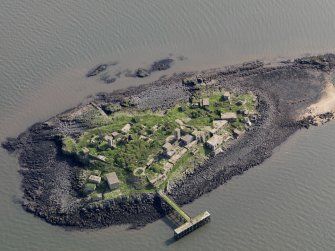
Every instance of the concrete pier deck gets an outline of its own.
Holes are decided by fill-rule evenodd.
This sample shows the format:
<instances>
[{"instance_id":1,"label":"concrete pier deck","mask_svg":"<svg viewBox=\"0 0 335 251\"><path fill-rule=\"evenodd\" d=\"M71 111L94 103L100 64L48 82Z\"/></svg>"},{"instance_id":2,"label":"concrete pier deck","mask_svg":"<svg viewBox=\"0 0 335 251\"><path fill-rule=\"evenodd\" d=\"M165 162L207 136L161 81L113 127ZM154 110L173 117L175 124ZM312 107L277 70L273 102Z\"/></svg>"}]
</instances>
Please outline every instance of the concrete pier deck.
<instances>
[{"instance_id":1,"label":"concrete pier deck","mask_svg":"<svg viewBox=\"0 0 335 251\"><path fill-rule=\"evenodd\" d=\"M188 234L207 223L210 221L210 213L207 211L206 211L202 213L193 218L192 217L190 222L187 222L175 229L174 230L174 237L175 239L179 239Z\"/></svg>"},{"instance_id":2,"label":"concrete pier deck","mask_svg":"<svg viewBox=\"0 0 335 251\"><path fill-rule=\"evenodd\" d=\"M210 221L210 213L207 211L201 213L195 217L191 217L186 214L175 202L162 191L158 191L158 193L162 199L174 209L186 222L175 229L174 230L174 237L175 239L179 239L188 234L192 232Z\"/></svg>"}]
</instances>

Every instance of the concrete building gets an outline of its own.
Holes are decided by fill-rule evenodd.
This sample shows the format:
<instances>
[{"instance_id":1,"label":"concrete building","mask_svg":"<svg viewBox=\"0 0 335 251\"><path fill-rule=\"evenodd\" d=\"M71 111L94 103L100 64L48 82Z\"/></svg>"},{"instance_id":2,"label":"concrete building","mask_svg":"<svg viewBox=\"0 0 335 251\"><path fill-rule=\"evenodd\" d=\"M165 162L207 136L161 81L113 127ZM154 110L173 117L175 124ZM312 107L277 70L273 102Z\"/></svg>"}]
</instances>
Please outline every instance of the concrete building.
<instances>
[{"instance_id":1,"label":"concrete building","mask_svg":"<svg viewBox=\"0 0 335 251\"><path fill-rule=\"evenodd\" d=\"M114 132L111 134L114 139L117 139L118 138L120 134L118 132Z\"/></svg>"},{"instance_id":2,"label":"concrete building","mask_svg":"<svg viewBox=\"0 0 335 251\"><path fill-rule=\"evenodd\" d=\"M176 128L174 132L174 137L177 142L181 137L181 130L178 128Z\"/></svg>"},{"instance_id":3,"label":"concrete building","mask_svg":"<svg viewBox=\"0 0 335 251\"><path fill-rule=\"evenodd\" d=\"M213 120L213 128L220 129L224 127L228 122L227 120Z\"/></svg>"},{"instance_id":4,"label":"concrete building","mask_svg":"<svg viewBox=\"0 0 335 251\"><path fill-rule=\"evenodd\" d=\"M105 175L106 179L107 182L110 189L113 190L118 188L120 183L118 178L115 172L110 172L112 173L109 173Z\"/></svg>"},{"instance_id":5,"label":"concrete building","mask_svg":"<svg viewBox=\"0 0 335 251\"><path fill-rule=\"evenodd\" d=\"M107 140L108 146L111 148L115 146L114 142L114 138L111 136L105 136L105 140Z\"/></svg>"},{"instance_id":6,"label":"concrete building","mask_svg":"<svg viewBox=\"0 0 335 251\"><path fill-rule=\"evenodd\" d=\"M87 147L83 147L85 148L82 148L82 151L84 155L87 155L89 153L89 149Z\"/></svg>"},{"instance_id":7,"label":"concrete building","mask_svg":"<svg viewBox=\"0 0 335 251\"><path fill-rule=\"evenodd\" d=\"M167 142L162 146L164 152L167 152L173 149L173 145L171 143Z\"/></svg>"},{"instance_id":8,"label":"concrete building","mask_svg":"<svg viewBox=\"0 0 335 251\"><path fill-rule=\"evenodd\" d=\"M96 158L104 162L106 162L107 158L106 157L102 155L98 155Z\"/></svg>"},{"instance_id":9,"label":"concrete building","mask_svg":"<svg viewBox=\"0 0 335 251\"><path fill-rule=\"evenodd\" d=\"M178 125L183 126L184 124L182 120L178 119L175 120L175 121Z\"/></svg>"},{"instance_id":10,"label":"concrete building","mask_svg":"<svg viewBox=\"0 0 335 251\"><path fill-rule=\"evenodd\" d=\"M86 183L84 187L84 190L83 190L85 194L88 194L94 191L95 191L96 187L96 184L88 183Z\"/></svg>"},{"instance_id":11,"label":"concrete building","mask_svg":"<svg viewBox=\"0 0 335 251\"><path fill-rule=\"evenodd\" d=\"M169 162L174 165L187 151L187 150L188 149L184 148L182 150L173 156L169 159Z\"/></svg>"},{"instance_id":12,"label":"concrete building","mask_svg":"<svg viewBox=\"0 0 335 251\"><path fill-rule=\"evenodd\" d=\"M193 141L186 145L185 148L188 150L190 150L194 148L197 144L198 143L197 140L193 140Z\"/></svg>"},{"instance_id":13,"label":"concrete building","mask_svg":"<svg viewBox=\"0 0 335 251\"><path fill-rule=\"evenodd\" d=\"M124 133L128 133L131 128L131 125L129 124L127 124L120 130Z\"/></svg>"},{"instance_id":14,"label":"concrete building","mask_svg":"<svg viewBox=\"0 0 335 251\"><path fill-rule=\"evenodd\" d=\"M200 104L199 100L192 100L191 104L189 105L193 108L197 108L201 105Z\"/></svg>"},{"instance_id":15,"label":"concrete building","mask_svg":"<svg viewBox=\"0 0 335 251\"><path fill-rule=\"evenodd\" d=\"M201 103L202 107L208 107L209 105L209 98L205 98L201 100Z\"/></svg>"},{"instance_id":16,"label":"concrete building","mask_svg":"<svg viewBox=\"0 0 335 251\"><path fill-rule=\"evenodd\" d=\"M167 158L171 158L175 153L175 150L170 150L166 152L165 153L165 154Z\"/></svg>"},{"instance_id":17,"label":"concrete building","mask_svg":"<svg viewBox=\"0 0 335 251\"><path fill-rule=\"evenodd\" d=\"M206 144L212 151L216 151L221 144L222 144L224 139L223 138L223 137L219 135L215 135L211 137L206 143Z\"/></svg>"},{"instance_id":18,"label":"concrete building","mask_svg":"<svg viewBox=\"0 0 335 251\"><path fill-rule=\"evenodd\" d=\"M223 120L227 120L229 122L235 122L237 121L237 117L236 113L232 112L225 112L227 113L222 113L221 115L221 119Z\"/></svg>"},{"instance_id":19,"label":"concrete building","mask_svg":"<svg viewBox=\"0 0 335 251\"><path fill-rule=\"evenodd\" d=\"M213 129L212 127L209 131L211 136L213 136L215 134L220 134L224 131L225 125L229 122L226 120L214 120L213 123Z\"/></svg>"},{"instance_id":20,"label":"concrete building","mask_svg":"<svg viewBox=\"0 0 335 251\"><path fill-rule=\"evenodd\" d=\"M222 97L222 101L230 101L231 100L231 96L230 92L226 92L228 91L224 92L223 96Z\"/></svg>"},{"instance_id":21,"label":"concrete building","mask_svg":"<svg viewBox=\"0 0 335 251\"><path fill-rule=\"evenodd\" d=\"M88 179L89 182L95 184L99 184L101 181L101 177L94 175L90 175Z\"/></svg>"},{"instance_id":22,"label":"concrete building","mask_svg":"<svg viewBox=\"0 0 335 251\"><path fill-rule=\"evenodd\" d=\"M153 164L154 160L154 158L150 158L152 159L149 159L146 165L146 167L148 167Z\"/></svg>"},{"instance_id":23,"label":"concrete building","mask_svg":"<svg viewBox=\"0 0 335 251\"><path fill-rule=\"evenodd\" d=\"M164 165L164 168L165 174L169 172L172 168L173 166L174 165L168 162Z\"/></svg>"},{"instance_id":24,"label":"concrete building","mask_svg":"<svg viewBox=\"0 0 335 251\"><path fill-rule=\"evenodd\" d=\"M195 130L197 131L192 132L192 134L195 138L197 141L202 143L206 142L207 139L209 135L208 131L199 131Z\"/></svg>"},{"instance_id":25,"label":"concrete building","mask_svg":"<svg viewBox=\"0 0 335 251\"><path fill-rule=\"evenodd\" d=\"M243 133L243 132L237 129L234 129L233 131L233 135L235 138L239 138Z\"/></svg>"},{"instance_id":26,"label":"concrete building","mask_svg":"<svg viewBox=\"0 0 335 251\"><path fill-rule=\"evenodd\" d=\"M194 137L192 135L188 134L187 134L182 137L181 138L182 143L183 145L187 145L193 141L194 139Z\"/></svg>"}]
</instances>

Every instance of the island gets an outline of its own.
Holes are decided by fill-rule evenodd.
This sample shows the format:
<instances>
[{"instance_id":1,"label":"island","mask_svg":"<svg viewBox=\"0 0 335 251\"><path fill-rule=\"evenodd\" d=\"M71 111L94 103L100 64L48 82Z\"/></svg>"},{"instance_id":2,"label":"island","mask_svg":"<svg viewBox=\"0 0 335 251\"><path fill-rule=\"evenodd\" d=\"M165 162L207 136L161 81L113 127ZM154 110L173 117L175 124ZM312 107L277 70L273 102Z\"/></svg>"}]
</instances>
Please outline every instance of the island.
<instances>
[{"instance_id":1,"label":"island","mask_svg":"<svg viewBox=\"0 0 335 251\"><path fill-rule=\"evenodd\" d=\"M177 73L148 84L108 93L98 93L88 101L42 122L33 125L17 137L8 139L1 145L10 152L15 152L19 160L23 194L22 205L24 209L52 224L78 228L98 228L118 224L131 224L135 228L154 221L176 210L185 223L174 231L178 234L193 224L200 224L210 213L205 212L191 218L177 206L188 203L209 192L237 175L241 175L250 168L258 165L271 155L273 150L297 130L324 123L334 118L335 98L334 76L335 55L327 54L290 60L267 62L259 60L236 65L202 71Z\"/></svg>"}]
</instances>

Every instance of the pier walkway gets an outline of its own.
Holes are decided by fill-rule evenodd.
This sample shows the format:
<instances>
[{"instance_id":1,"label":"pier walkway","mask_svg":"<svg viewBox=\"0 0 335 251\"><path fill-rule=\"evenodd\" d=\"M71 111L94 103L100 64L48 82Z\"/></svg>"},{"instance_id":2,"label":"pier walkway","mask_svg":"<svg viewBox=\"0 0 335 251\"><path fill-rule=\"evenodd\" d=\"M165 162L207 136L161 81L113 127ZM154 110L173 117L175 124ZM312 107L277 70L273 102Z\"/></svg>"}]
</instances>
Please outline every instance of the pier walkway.
<instances>
[{"instance_id":1,"label":"pier walkway","mask_svg":"<svg viewBox=\"0 0 335 251\"><path fill-rule=\"evenodd\" d=\"M163 191L159 190L158 193L160 197L178 213L186 222L180 226L175 229L174 230L174 237L175 239L179 239L195 230L196 229L209 222L210 220L210 215L208 211L201 213L195 217L191 217L186 214L172 199L166 195Z\"/></svg>"}]
</instances>

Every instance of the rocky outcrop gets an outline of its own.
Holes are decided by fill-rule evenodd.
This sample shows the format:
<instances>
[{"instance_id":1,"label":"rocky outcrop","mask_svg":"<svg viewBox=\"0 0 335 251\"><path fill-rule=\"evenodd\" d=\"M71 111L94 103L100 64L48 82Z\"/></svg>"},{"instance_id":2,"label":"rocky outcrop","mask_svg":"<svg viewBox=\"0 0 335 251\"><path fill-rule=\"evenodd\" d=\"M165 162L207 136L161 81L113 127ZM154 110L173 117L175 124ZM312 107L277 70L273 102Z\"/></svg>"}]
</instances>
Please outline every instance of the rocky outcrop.
<instances>
[{"instance_id":1,"label":"rocky outcrop","mask_svg":"<svg viewBox=\"0 0 335 251\"><path fill-rule=\"evenodd\" d=\"M332 112L297 120L299 114L318 100L325 87L324 75L332 71L334 66L334 55L329 54L315 58L307 58L290 61L274 67L264 66L263 62L257 61L224 68L205 71L201 72L203 81L207 83L215 79L210 88L223 88L238 92L252 91L258 98L258 118L253 127L231 145L222 153L208 160L200 167L187 171L179 180L171 181L167 192L180 204L189 203L203 194L209 192L232 178L261 163L272 154L273 149L284 141L297 130L328 121L334 117ZM75 187L76 173L80 165L70 156L64 155L61 150L60 133L77 137L84 130L91 127L89 117L94 107L88 103L58 115L44 123L37 123L16 138L10 138L1 145L10 152L17 152L21 168L23 197L22 204L23 208L53 224L84 228L93 228L119 224L132 224L137 227L153 221L169 212L169 208L154 194L142 194L97 202L88 202L77 194ZM182 79L193 76L199 73L181 73L139 87L116 91L112 93L100 93L93 100L95 105L112 111L126 99L131 99L138 109L166 109L179 102L188 100L192 90L182 84Z\"/></svg>"}]
</instances>

